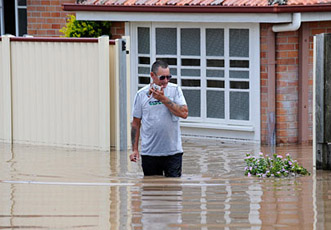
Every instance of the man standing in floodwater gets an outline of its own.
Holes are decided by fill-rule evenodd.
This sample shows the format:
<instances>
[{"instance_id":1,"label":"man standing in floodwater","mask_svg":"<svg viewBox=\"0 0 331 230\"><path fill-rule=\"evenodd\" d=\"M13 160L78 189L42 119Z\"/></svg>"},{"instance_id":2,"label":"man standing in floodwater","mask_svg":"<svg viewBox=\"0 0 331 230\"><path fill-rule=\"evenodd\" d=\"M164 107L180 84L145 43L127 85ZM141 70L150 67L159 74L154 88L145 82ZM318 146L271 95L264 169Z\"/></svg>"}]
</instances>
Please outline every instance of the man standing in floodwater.
<instances>
[{"instance_id":1,"label":"man standing in floodwater","mask_svg":"<svg viewBox=\"0 0 331 230\"><path fill-rule=\"evenodd\" d=\"M188 108L181 88L177 85L169 82L171 78L170 71L167 63L158 59L153 63L150 74L153 82L139 90L135 96L133 108L133 118L131 130L131 134L132 148L133 152L130 156L130 161L137 162L141 154L143 171L145 176L158 175L163 175L167 177L180 177L182 169L182 157L183 153L180 128L179 121L179 117L186 119L188 115ZM140 134L141 136L141 153L138 149Z\"/></svg>"}]
</instances>

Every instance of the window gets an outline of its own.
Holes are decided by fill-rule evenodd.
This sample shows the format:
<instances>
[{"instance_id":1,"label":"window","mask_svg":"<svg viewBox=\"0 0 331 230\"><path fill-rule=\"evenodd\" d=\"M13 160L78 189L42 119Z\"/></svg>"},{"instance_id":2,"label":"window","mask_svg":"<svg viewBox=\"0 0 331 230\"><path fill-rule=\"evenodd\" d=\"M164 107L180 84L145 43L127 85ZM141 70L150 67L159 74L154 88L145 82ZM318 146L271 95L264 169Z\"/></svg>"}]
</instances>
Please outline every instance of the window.
<instances>
[{"instance_id":1,"label":"window","mask_svg":"<svg viewBox=\"0 0 331 230\"><path fill-rule=\"evenodd\" d=\"M18 36L22 36L26 34L27 34L27 9L26 0L0 0L0 30L1 34L10 34Z\"/></svg>"},{"instance_id":2,"label":"window","mask_svg":"<svg viewBox=\"0 0 331 230\"><path fill-rule=\"evenodd\" d=\"M137 35L136 59L137 83L138 89L150 83L150 66L155 59L162 59L168 62L171 74L174 76L171 81L181 86L189 108L189 121L206 123L223 124L253 125L255 114L260 112L253 109L256 102L259 89L256 85L259 79L259 66L251 64L258 61L259 56L258 49L252 49L252 39L258 40L258 33L253 31L250 25L244 26L232 25L198 24L184 24L179 26L169 23L152 23L133 26L133 33Z\"/></svg>"},{"instance_id":3,"label":"window","mask_svg":"<svg viewBox=\"0 0 331 230\"><path fill-rule=\"evenodd\" d=\"M3 27L3 11L2 0L0 0L0 35L4 34Z\"/></svg>"},{"instance_id":4,"label":"window","mask_svg":"<svg viewBox=\"0 0 331 230\"><path fill-rule=\"evenodd\" d=\"M27 34L27 9L26 0L16 0L16 8L15 6L16 14L16 35L21 36Z\"/></svg>"}]
</instances>

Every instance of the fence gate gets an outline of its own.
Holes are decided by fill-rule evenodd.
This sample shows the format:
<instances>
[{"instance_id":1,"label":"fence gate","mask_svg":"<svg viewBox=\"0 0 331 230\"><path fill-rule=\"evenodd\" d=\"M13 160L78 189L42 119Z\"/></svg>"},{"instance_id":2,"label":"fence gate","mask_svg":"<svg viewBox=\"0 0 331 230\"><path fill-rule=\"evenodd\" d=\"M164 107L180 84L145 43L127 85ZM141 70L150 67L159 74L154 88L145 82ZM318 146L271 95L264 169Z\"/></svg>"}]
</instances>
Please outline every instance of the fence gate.
<instances>
[{"instance_id":1,"label":"fence gate","mask_svg":"<svg viewBox=\"0 0 331 230\"><path fill-rule=\"evenodd\" d=\"M129 118L127 115L130 108L128 95L129 91L127 87L130 83L126 69L128 65L126 61L127 53L125 39L111 40L105 36L97 38L22 38L10 36L2 36L0 40L0 142L9 143L18 143L106 150L113 148L127 150L128 140Z\"/></svg>"},{"instance_id":2,"label":"fence gate","mask_svg":"<svg viewBox=\"0 0 331 230\"><path fill-rule=\"evenodd\" d=\"M314 107L315 111L314 116L314 154L316 157L316 169L324 169L331 170L331 34L320 34L315 37L315 69L314 92Z\"/></svg>"}]
</instances>

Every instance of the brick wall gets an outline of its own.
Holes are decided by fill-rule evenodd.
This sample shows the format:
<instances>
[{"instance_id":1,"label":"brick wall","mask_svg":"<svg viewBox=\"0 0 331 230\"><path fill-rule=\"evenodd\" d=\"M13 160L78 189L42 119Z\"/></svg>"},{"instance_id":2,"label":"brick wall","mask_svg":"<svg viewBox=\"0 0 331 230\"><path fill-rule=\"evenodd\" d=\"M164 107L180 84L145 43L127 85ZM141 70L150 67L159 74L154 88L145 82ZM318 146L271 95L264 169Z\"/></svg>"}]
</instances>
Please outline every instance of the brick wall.
<instances>
[{"instance_id":1,"label":"brick wall","mask_svg":"<svg viewBox=\"0 0 331 230\"><path fill-rule=\"evenodd\" d=\"M266 145L267 141L268 132L267 125L267 117L268 97L268 87L267 89L268 81L268 68L267 63L268 65L267 38L267 32L268 28L272 25L266 24L261 24L260 29L260 77L261 103L261 143Z\"/></svg>"},{"instance_id":2,"label":"brick wall","mask_svg":"<svg viewBox=\"0 0 331 230\"><path fill-rule=\"evenodd\" d=\"M62 3L75 3L77 0L28 0L27 3L28 32L29 35L36 36L61 36L64 34L58 31L65 26L68 15L76 14L73 12L67 12L62 10ZM111 27L112 39L119 38L124 35L125 27L124 22L113 22Z\"/></svg>"},{"instance_id":3,"label":"brick wall","mask_svg":"<svg viewBox=\"0 0 331 230\"><path fill-rule=\"evenodd\" d=\"M111 27L112 40L113 39L115 39L120 38L125 35L125 23L123 22L112 22Z\"/></svg>"},{"instance_id":4,"label":"brick wall","mask_svg":"<svg viewBox=\"0 0 331 230\"><path fill-rule=\"evenodd\" d=\"M289 144L298 142L298 97L299 91L298 87L299 57L299 31L294 31L292 32L288 32L276 33L276 112L276 128L277 144ZM268 132L267 127L267 102L268 90L267 86L268 82L267 63L268 54L267 49L267 30L273 24L261 24L260 29L261 39L260 37L261 65L261 122L261 141L263 144L267 143ZM309 66L308 81L308 141L312 143L313 131L313 116L312 112L313 108L313 36L320 33L331 33L331 22L314 22L308 24L310 36L309 57L309 63L305 63Z\"/></svg>"},{"instance_id":5,"label":"brick wall","mask_svg":"<svg viewBox=\"0 0 331 230\"><path fill-rule=\"evenodd\" d=\"M276 33L276 55L275 53L276 63L275 71L276 77L276 140L277 144L286 143L297 143L298 139L298 66L299 62L298 57L298 31L288 32ZM261 140L262 144L266 144L268 135L267 118L268 79L267 64L268 53L267 46L267 31L269 27L274 26L271 24L261 24L260 31L261 36L260 40L261 60Z\"/></svg>"},{"instance_id":6,"label":"brick wall","mask_svg":"<svg viewBox=\"0 0 331 230\"><path fill-rule=\"evenodd\" d=\"M28 0L27 3L28 32L29 35L38 36L59 36L64 35L58 31L64 26L65 26L67 15L74 13L72 12L67 12L63 11L61 7L63 3L75 3L75 0Z\"/></svg>"},{"instance_id":7,"label":"brick wall","mask_svg":"<svg viewBox=\"0 0 331 230\"><path fill-rule=\"evenodd\" d=\"M298 139L298 69L299 61L298 57L299 53L298 35L298 31L291 32L276 33L276 122L276 129L277 143L297 143Z\"/></svg>"}]
</instances>

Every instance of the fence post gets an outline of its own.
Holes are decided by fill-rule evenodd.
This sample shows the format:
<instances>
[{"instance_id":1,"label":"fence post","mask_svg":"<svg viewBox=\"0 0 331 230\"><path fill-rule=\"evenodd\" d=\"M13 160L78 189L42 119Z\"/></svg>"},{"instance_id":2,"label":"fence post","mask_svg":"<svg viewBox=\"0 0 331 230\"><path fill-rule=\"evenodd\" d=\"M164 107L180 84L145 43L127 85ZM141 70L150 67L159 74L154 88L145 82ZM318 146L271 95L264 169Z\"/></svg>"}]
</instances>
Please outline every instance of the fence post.
<instances>
[{"instance_id":1,"label":"fence post","mask_svg":"<svg viewBox=\"0 0 331 230\"><path fill-rule=\"evenodd\" d=\"M99 53L98 57L99 71L98 75L99 83L99 142L99 148L106 150L110 150L110 84L109 80L110 74L110 66L109 57L110 53L109 48L109 36L102 36L98 38L98 53Z\"/></svg>"},{"instance_id":2,"label":"fence post","mask_svg":"<svg viewBox=\"0 0 331 230\"><path fill-rule=\"evenodd\" d=\"M127 98L126 102L127 114L127 148L131 148L131 134L130 136L131 130L131 119L132 113L131 115L132 110L131 105L131 76L130 67L131 69L130 60L130 49L131 51L130 43L131 45L130 37L128 36L123 36L123 40L124 38L126 42L126 52L125 50L126 56L126 70L127 82L126 86L127 92L126 94Z\"/></svg>"},{"instance_id":3,"label":"fence post","mask_svg":"<svg viewBox=\"0 0 331 230\"><path fill-rule=\"evenodd\" d=\"M117 39L116 42L116 48L118 52L116 58L117 58L118 78L118 84L119 92L118 90L119 100L119 105L118 109L119 121L118 119L119 125L119 150L127 150L127 118L128 114L127 107L127 96L128 98L127 91L128 93L127 84L126 59L126 40L124 39Z\"/></svg>"},{"instance_id":4,"label":"fence post","mask_svg":"<svg viewBox=\"0 0 331 230\"><path fill-rule=\"evenodd\" d=\"M331 91L331 67L329 63L331 62L331 34L320 34L316 36L316 55L315 59L316 63L316 71L315 88L314 86L315 92L315 108L314 106L315 111L314 115L315 125L314 144L315 148L316 160L316 169L331 169Z\"/></svg>"},{"instance_id":5,"label":"fence post","mask_svg":"<svg viewBox=\"0 0 331 230\"><path fill-rule=\"evenodd\" d=\"M3 90L2 94L3 94L4 116L4 138L5 142L12 144L13 144L13 132L12 105L12 84L11 61L11 52L10 37L14 37L11 35L6 35L2 36L2 62L3 70L2 68L3 81L4 87L3 85Z\"/></svg>"}]
</instances>

